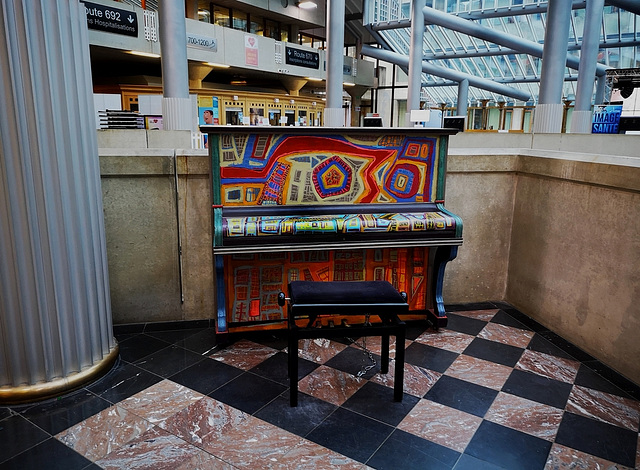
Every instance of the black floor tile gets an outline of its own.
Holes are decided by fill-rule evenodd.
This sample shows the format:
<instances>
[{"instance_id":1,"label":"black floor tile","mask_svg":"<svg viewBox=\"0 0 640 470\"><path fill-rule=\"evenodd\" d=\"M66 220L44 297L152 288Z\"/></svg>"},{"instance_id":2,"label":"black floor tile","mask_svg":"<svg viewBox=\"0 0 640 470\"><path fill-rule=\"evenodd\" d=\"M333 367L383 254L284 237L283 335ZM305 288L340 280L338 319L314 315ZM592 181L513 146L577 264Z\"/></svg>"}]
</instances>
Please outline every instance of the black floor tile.
<instances>
[{"instance_id":1,"label":"black floor tile","mask_svg":"<svg viewBox=\"0 0 640 470\"><path fill-rule=\"evenodd\" d=\"M203 329L177 329L175 330L166 330L146 332L145 334L152 337L156 338L171 344L175 344L179 342L183 341L196 334L201 332Z\"/></svg>"},{"instance_id":2,"label":"black floor tile","mask_svg":"<svg viewBox=\"0 0 640 470\"><path fill-rule=\"evenodd\" d=\"M113 333L116 337L124 335L140 334L144 332L145 323L138 323L136 324L131 324L113 325Z\"/></svg>"},{"instance_id":3,"label":"black floor tile","mask_svg":"<svg viewBox=\"0 0 640 470\"><path fill-rule=\"evenodd\" d=\"M559 444L579 450L628 467L635 467L636 447L638 439L638 433L612 425L576 415L572 413L565 412L555 440Z\"/></svg>"},{"instance_id":4,"label":"black floor tile","mask_svg":"<svg viewBox=\"0 0 640 470\"><path fill-rule=\"evenodd\" d=\"M371 382L367 382L341 406L345 408L393 426L397 426L421 399L404 393L402 402L395 402L393 398L395 392L392 388Z\"/></svg>"},{"instance_id":5,"label":"black floor tile","mask_svg":"<svg viewBox=\"0 0 640 470\"><path fill-rule=\"evenodd\" d=\"M415 342L405 349L405 362L410 364L429 369L434 371L443 373L456 359L459 354L452 352Z\"/></svg>"},{"instance_id":6,"label":"black floor tile","mask_svg":"<svg viewBox=\"0 0 640 470\"><path fill-rule=\"evenodd\" d=\"M528 316L522 313L518 310L514 308L500 307L502 311L510 316L519 322L524 325L529 329L536 332L547 331L547 328L542 325L535 320Z\"/></svg>"},{"instance_id":7,"label":"black floor tile","mask_svg":"<svg viewBox=\"0 0 640 470\"><path fill-rule=\"evenodd\" d=\"M287 387L249 372L246 372L209 394L209 396L231 406L239 409L247 413L252 414L273 400L287 389Z\"/></svg>"},{"instance_id":8,"label":"black floor tile","mask_svg":"<svg viewBox=\"0 0 640 470\"><path fill-rule=\"evenodd\" d=\"M444 375L436 383L426 394L424 398L474 415L480 417L484 416L499 392L482 386Z\"/></svg>"},{"instance_id":9,"label":"black floor tile","mask_svg":"<svg viewBox=\"0 0 640 470\"><path fill-rule=\"evenodd\" d=\"M640 400L640 386L632 382L611 369L607 366L596 360L590 361L583 361L585 366L596 372L600 375L637 400Z\"/></svg>"},{"instance_id":10,"label":"black floor tile","mask_svg":"<svg viewBox=\"0 0 640 470\"><path fill-rule=\"evenodd\" d=\"M123 362L119 362L109 373L91 385L86 388L96 394L112 403L117 403L161 381L161 378L129 363Z\"/></svg>"},{"instance_id":11,"label":"black floor tile","mask_svg":"<svg viewBox=\"0 0 640 470\"><path fill-rule=\"evenodd\" d=\"M201 330L197 333L175 343L175 345L200 354L205 354L209 355L213 354L214 348L219 344L215 329L211 328Z\"/></svg>"},{"instance_id":12,"label":"black floor tile","mask_svg":"<svg viewBox=\"0 0 640 470\"><path fill-rule=\"evenodd\" d=\"M451 304L446 304L445 307L446 312L464 311L487 310L496 308L492 302L477 302L475 303Z\"/></svg>"},{"instance_id":13,"label":"black floor tile","mask_svg":"<svg viewBox=\"0 0 640 470\"><path fill-rule=\"evenodd\" d=\"M181 330L186 330L206 328L210 327L210 320L198 320L178 321L156 322L146 324L144 329L145 333L152 332L162 331Z\"/></svg>"},{"instance_id":14,"label":"black floor tile","mask_svg":"<svg viewBox=\"0 0 640 470\"><path fill-rule=\"evenodd\" d=\"M337 406L303 393L298 393L298 407L291 407L289 403L289 393L285 392L256 413L255 417L259 418L297 435L304 437L308 434L328 416L336 410Z\"/></svg>"},{"instance_id":15,"label":"black floor tile","mask_svg":"<svg viewBox=\"0 0 640 470\"><path fill-rule=\"evenodd\" d=\"M394 428L380 422L342 408L339 408L307 435L307 439L353 459L363 463L367 461L387 438L392 432Z\"/></svg>"},{"instance_id":16,"label":"black floor tile","mask_svg":"<svg viewBox=\"0 0 640 470\"><path fill-rule=\"evenodd\" d=\"M209 358L205 358L191 366L169 377L170 380L192 389L206 395L242 374L244 371L224 363Z\"/></svg>"},{"instance_id":17,"label":"black floor tile","mask_svg":"<svg viewBox=\"0 0 640 470\"><path fill-rule=\"evenodd\" d=\"M360 376L368 380L375 375L380 369L380 356L370 353L374 360L372 361L368 353L360 347L348 347L327 361L325 365L348 373L357 376L361 371L365 373ZM379 341L380 338L371 337L367 339L367 345L374 341ZM358 344L362 345L362 339L358 339ZM367 370L370 366L371 368Z\"/></svg>"},{"instance_id":18,"label":"black floor tile","mask_svg":"<svg viewBox=\"0 0 640 470\"><path fill-rule=\"evenodd\" d=\"M460 456L458 452L406 432L396 429L375 453L367 463L368 466L379 470L419 469L442 470L450 470Z\"/></svg>"},{"instance_id":19,"label":"black floor tile","mask_svg":"<svg viewBox=\"0 0 640 470\"><path fill-rule=\"evenodd\" d=\"M8 470L13 469L17 470L36 469L59 470L80 469L84 469L92 465L92 462L69 447L54 438L49 438L43 442L16 456L12 459L0 465L0 470Z\"/></svg>"},{"instance_id":20,"label":"black floor tile","mask_svg":"<svg viewBox=\"0 0 640 470\"><path fill-rule=\"evenodd\" d=\"M581 362L594 360L594 358L571 343L558 335L548 330L539 332L540 335L562 350L569 354L572 358Z\"/></svg>"},{"instance_id":21,"label":"black floor tile","mask_svg":"<svg viewBox=\"0 0 640 470\"><path fill-rule=\"evenodd\" d=\"M491 320L491 322L524 330L531 330L529 327L505 312L501 310L495 314Z\"/></svg>"},{"instance_id":22,"label":"black floor tile","mask_svg":"<svg viewBox=\"0 0 640 470\"><path fill-rule=\"evenodd\" d=\"M21 416L14 415L0 422L0 462L7 460L44 441L50 437L47 433Z\"/></svg>"},{"instance_id":23,"label":"black floor tile","mask_svg":"<svg viewBox=\"0 0 640 470\"><path fill-rule=\"evenodd\" d=\"M430 324L425 321L406 321L405 338L408 340L414 340L430 328Z\"/></svg>"},{"instance_id":24,"label":"black floor tile","mask_svg":"<svg viewBox=\"0 0 640 470\"><path fill-rule=\"evenodd\" d=\"M531 340L527 348L531 350L567 359L575 360L575 358L565 351L552 343L538 333L536 333Z\"/></svg>"},{"instance_id":25,"label":"black floor tile","mask_svg":"<svg viewBox=\"0 0 640 470\"><path fill-rule=\"evenodd\" d=\"M260 335L254 338L249 338L255 342L274 349L281 351L285 349L288 345L287 339L285 334L270 334L266 335Z\"/></svg>"},{"instance_id":26,"label":"black floor tile","mask_svg":"<svg viewBox=\"0 0 640 470\"><path fill-rule=\"evenodd\" d=\"M286 386L289 386L288 367L288 355L282 352L278 352L250 370L251 372ZM298 357L298 380L304 377L317 368L319 364Z\"/></svg>"},{"instance_id":27,"label":"black floor tile","mask_svg":"<svg viewBox=\"0 0 640 470\"><path fill-rule=\"evenodd\" d=\"M466 317L461 315L450 314L448 317L447 329L475 336L486 326L487 322L473 318Z\"/></svg>"},{"instance_id":28,"label":"black floor tile","mask_svg":"<svg viewBox=\"0 0 640 470\"><path fill-rule=\"evenodd\" d=\"M57 399L41 402L21 412L21 415L47 432L54 435L111 406L111 403L84 389L65 396L61 397Z\"/></svg>"},{"instance_id":29,"label":"black floor tile","mask_svg":"<svg viewBox=\"0 0 640 470\"><path fill-rule=\"evenodd\" d=\"M11 414L11 412L9 408L6 408L0 407L0 420L2 420L10 416Z\"/></svg>"},{"instance_id":30,"label":"black floor tile","mask_svg":"<svg viewBox=\"0 0 640 470\"><path fill-rule=\"evenodd\" d=\"M464 453L483 461L509 469L534 470L539 470L544 468L552 443L548 441L487 421L483 421L466 448Z\"/></svg>"},{"instance_id":31,"label":"black floor tile","mask_svg":"<svg viewBox=\"0 0 640 470\"><path fill-rule=\"evenodd\" d=\"M476 458L467 454L463 454L453 468L453 470L511 470Z\"/></svg>"},{"instance_id":32,"label":"black floor tile","mask_svg":"<svg viewBox=\"0 0 640 470\"><path fill-rule=\"evenodd\" d=\"M620 388L584 364L581 364L575 379L574 382L577 385L628 398L631 396Z\"/></svg>"},{"instance_id":33,"label":"black floor tile","mask_svg":"<svg viewBox=\"0 0 640 470\"><path fill-rule=\"evenodd\" d=\"M551 379L536 374L518 370L513 370L509 377L502 388L502 391L508 393L524 398L558 408L564 409L573 385L564 382Z\"/></svg>"},{"instance_id":34,"label":"black floor tile","mask_svg":"<svg viewBox=\"0 0 640 470\"><path fill-rule=\"evenodd\" d=\"M515 366L521 357L524 350L520 348L510 345L488 340L481 338L475 338L463 352L466 355L511 367Z\"/></svg>"},{"instance_id":35,"label":"black floor tile","mask_svg":"<svg viewBox=\"0 0 640 470\"><path fill-rule=\"evenodd\" d=\"M170 346L168 343L157 338L152 337L145 334L139 334L131 337L119 343L119 353L122 360L133 363L149 355L157 352L162 349L166 348Z\"/></svg>"},{"instance_id":36,"label":"black floor tile","mask_svg":"<svg viewBox=\"0 0 640 470\"><path fill-rule=\"evenodd\" d=\"M183 370L204 359L203 356L176 346L169 346L169 347L145 357L133 363L138 367L166 378Z\"/></svg>"}]
</instances>

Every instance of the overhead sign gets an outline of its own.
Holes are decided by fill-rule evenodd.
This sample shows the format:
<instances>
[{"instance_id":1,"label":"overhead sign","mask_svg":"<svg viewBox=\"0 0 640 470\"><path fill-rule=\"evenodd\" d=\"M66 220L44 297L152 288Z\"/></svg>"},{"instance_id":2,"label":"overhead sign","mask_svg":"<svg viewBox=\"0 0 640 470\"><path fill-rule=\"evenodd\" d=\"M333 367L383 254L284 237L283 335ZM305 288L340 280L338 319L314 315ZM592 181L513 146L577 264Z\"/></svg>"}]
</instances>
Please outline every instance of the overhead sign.
<instances>
[{"instance_id":1,"label":"overhead sign","mask_svg":"<svg viewBox=\"0 0 640 470\"><path fill-rule=\"evenodd\" d=\"M619 126L621 114L623 106L621 105L599 105L594 107L594 110L592 122L592 134L615 134L619 133Z\"/></svg>"},{"instance_id":2,"label":"overhead sign","mask_svg":"<svg viewBox=\"0 0 640 470\"><path fill-rule=\"evenodd\" d=\"M286 47L286 64L294 65L309 68L319 69L319 53L308 51L301 50L289 47Z\"/></svg>"},{"instance_id":3,"label":"overhead sign","mask_svg":"<svg viewBox=\"0 0 640 470\"><path fill-rule=\"evenodd\" d=\"M137 14L132 11L119 9L89 2L84 2L87 18L88 28L101 31L137 37L138 35L138 25Z\"/></svg>"},{"instance_id":4,"label":"overhead sign","mask_svg":"<svg viewBox=\"0 0 640 470\"><path fill-rule=\"evenodd\" d=\"M216 38L209 37L203 36L187 33L187 46L190 47L202 49L212 52L217 52L217 42Z\"/></svg>"}]
</instances>

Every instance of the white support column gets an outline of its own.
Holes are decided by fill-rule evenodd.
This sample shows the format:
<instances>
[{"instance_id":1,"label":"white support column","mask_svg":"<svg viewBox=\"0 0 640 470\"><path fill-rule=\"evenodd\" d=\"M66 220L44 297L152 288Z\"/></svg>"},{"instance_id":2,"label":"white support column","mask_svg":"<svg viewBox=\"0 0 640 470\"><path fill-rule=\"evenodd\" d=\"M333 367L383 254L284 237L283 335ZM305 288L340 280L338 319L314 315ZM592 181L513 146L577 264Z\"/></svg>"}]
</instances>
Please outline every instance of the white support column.
<instances>
[{"instance_id":1,"label":"white support column","mask_svg":"<svg viewBox=\"0 0 640 470\"><path fill-rule=\"evenodd\" d=\"M602 21L604 5L604 0L587 0L586 7L584 28L580 59L580 67L577 86L575 107L572 116L571 129L571 133L591 134L592 108L592 103L598 51L599 50L600 30Z\"/></svg>"},{"instance_id":2,"label":"white support column","mask_svg":"<svg viewBox=\"0 0 640 470\"><path fill-rule=\"evenodd\" d=\"M547 23L544 41L539 99L535 112L533 129L533 133L560 133L562 129L563 114L564 108L562 101L563 86L567 55L567 46L569 34L572 3L565 0L549 0L548 7Z\"/></svg>"},{"instance_id":3,"label":"white support column","mask_svg":"<svg viewBox=\"0 0 640 470\"><path fill-rule=\"evenodd\" d=\"M65 0L0 0L0 111L0 292L0 404L37 400L76 388L106 372L117 357L117 345L113 337L100 177L86 18L83 3Z\"/></svg>"},{"instance_id":4,"label":"white support column","mask_svg":"<svg viewBox=\"0 0 640 470\"><path fill-rule=\"evenodd\" d=\"M345 127L345 122L344 112L342 108L343 82L344 19L345 9L345 0L327 0L327 76L326 87L327 97L324 121L326 127Z\"/></svg>"},{"instance_id":5,"label":"white support column","mask_svg":"<svg viewBox=\"0 0 640 470\"><path fill-rule=\"evenodd\" d=\"M159 35L161 47L161 57L163 88L163 127L167 130L191 130L193 118L192 113L192 106L189 96L189 82L186 40L185 5L183 0L162 0L159 4Z\"/></svg>"},{"instance_id":6,"label":"white support column","mask_svg":"<svg viewBox=\"0 0 640 470\"><path fill-rule=\"evenodd\" d=\"M408 79L407 104L407 108L405 120L405 125L411 126L411 110L420 110L420 102L422 71L423 49L425 26L425 19L423 10L426 4L426 0L412 0L411 7L411 38L409 56Z\"/></svg>"}]
</instances>

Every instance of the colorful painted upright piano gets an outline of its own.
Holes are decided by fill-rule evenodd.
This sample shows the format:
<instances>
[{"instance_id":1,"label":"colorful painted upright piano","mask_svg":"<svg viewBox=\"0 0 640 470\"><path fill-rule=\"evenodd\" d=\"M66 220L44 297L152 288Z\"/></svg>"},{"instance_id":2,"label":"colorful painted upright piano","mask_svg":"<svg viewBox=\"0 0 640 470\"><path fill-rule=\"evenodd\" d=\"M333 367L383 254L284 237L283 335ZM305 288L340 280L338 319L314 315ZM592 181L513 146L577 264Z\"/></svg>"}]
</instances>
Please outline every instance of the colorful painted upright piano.
<instances>
[{"instance_id":1,"label":"colorful painted upright piano","mask_svg":"<svg viewBox=\"0 0 640 470\"><path fill-rule=\"evenodd\" d=\"M200 129L207 134L212 163L213 249L216 270L217 332L222 333L250 329L286 328L286 310L279 306L277 297L290 280L388 280L396 289L407 293L411 317L429 319L436 328L446 326L447 319L442 297L445 264L455 258L462 241L462 220L444 208L445 180L448 136L457 132L451 129L204 126Z\"/></svg>"}]
</instances>

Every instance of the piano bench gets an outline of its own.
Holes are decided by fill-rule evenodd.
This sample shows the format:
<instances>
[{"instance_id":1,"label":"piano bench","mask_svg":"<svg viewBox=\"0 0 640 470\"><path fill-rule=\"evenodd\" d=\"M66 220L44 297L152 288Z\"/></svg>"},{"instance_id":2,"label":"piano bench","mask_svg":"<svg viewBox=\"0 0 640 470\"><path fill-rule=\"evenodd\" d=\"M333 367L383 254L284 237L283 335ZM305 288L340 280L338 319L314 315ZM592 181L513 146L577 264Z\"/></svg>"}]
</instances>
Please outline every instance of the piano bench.
<instances>
[{"instance_id":1,"label":"piano bench","mask_svg":"<svg viewBox=\"0 0 640 470\"><path fill-rule=\"evenodd\" d=\"M394 389L394 400L398 402L402 401L403 393L405 325L398 316L409 312L405 293L399 293L388 281L334 281L324 282L302 281L293 281L288 284L289 298L281 291L278 297L278 303L283 307L288 299L288 374L290 381L290 406L297 407L298 383L298 340L303 339L373 336L381 336L381 373L388 373L390 334L396 337L396 347ZM339 326L327 328L312 327L318 315L374 315L380 318L380 324L349 325L349 327ZM296 323L296 319L310 319L305 327L299 327Z\"/></svg>"}]
</instances>

